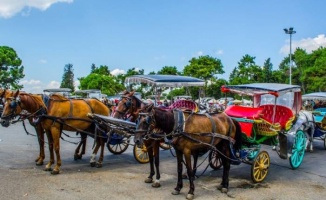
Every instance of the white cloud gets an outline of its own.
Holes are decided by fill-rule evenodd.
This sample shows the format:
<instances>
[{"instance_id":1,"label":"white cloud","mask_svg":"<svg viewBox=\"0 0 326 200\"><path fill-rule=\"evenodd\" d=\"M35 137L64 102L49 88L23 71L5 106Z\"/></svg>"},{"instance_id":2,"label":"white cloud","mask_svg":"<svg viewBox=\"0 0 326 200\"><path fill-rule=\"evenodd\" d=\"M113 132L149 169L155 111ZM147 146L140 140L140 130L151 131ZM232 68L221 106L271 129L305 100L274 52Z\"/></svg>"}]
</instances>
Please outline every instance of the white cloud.
<instances>
[{"instance_id":1,"label":"white cloud","mask_svg":"<svg viewBox=\"0 0 326 200\"><path fill-rule=\"evenodd\" d=\"M224 53L223 50L218 50L214 53L217 55L222 55Z\"/></svg>"},{"instance_id":2,"label":"white cloud","mask_svg":"<svg viewBox=\"0 0 326 200\"><path fill-rule=\"evenodd\" d=\"M307 51L307 53L311 53L312 51L317 49L322 46L322 47L326 47L326 38L324 34L321 34L314 38L309 38L299 40L301 41L296 41L292 40L292 53L294 52L297 47L301 48ZM280 53L285 54L283 55L288 55L290 51L289 40L286 42L289 43L285 45L280 49Z\"/></svg>"},{"instance_id":3,"label":"white cloud","mask_svg":"<svg viewBox=\"0 0 326 200\"><path fill-rule=\"evenodd\" d=\"M158 56L154 57L154 60L162 60L166 59L166 56L164 55L160 55L162 56Z\"/></svg>"},{"instance_id":4,"label":"white cloud","mask_svg":"<svg viewBox=\"0 0 326 200\"><path fill-rule=\"evenodd\" d=\"M15 15L20 12L22 12L22 15L27 16L25 15L29 15L31 8L35 8L44 11L48 9L52 4L63 2L67 3L71 3L74 1L72 0L0 0L0 17L5 18L9 18ZM24 11L25 7L27 9Z\"/></svg>"},{"instance_id":5,"label":"white cloud","mask_svg":"<svg viewBox=\"0 0 326 200\"><path fill-rule=\"evenodd\" d=\"M42 64L46 64L47 62L47 60L43 59L39 60L39 63Z\"/></svg>"},{"instance_id":6,"label":"white cloud","mask_svg":"<svg viewBox=\"0 0 326 200\"><path fill-rule=\"evenodd\" d=\"M126 74L125 70L119 69L115 69L111 71L112 76L113 75L116 76L120 74Z\"/></svg>"},{"instance_id":7,"label":"white cloud","mask_svg":"<svg viewBox=\"0 0 326 200\"><path fill-rule=\"evenodd\" d=\"M49 88L60 88L60 82L56 81L52 81L45 87ZM47 88L43 88L45 89Z\"/></svg>"},{"instance_id":8,"label":"white cloud","mask_svg":"<svg viewBox=\"0 0 326 200\"><path fill-rule=\"evenodd\" d=\"M41 81L32 79L33 80L24 80L20 81L20 84L27 85L37 85L41 84Z\"/></svg>"},{"instance_id":9,"label":"white cloud","mask_svg":"<svg viewBox=\"0 0 326 200\"><path fill-rule=\"evenodd\" d=\"M202 56L203 54L203 52L201 51L199 51L195 54L198 56Z\"/></svg>"}]
</instances>

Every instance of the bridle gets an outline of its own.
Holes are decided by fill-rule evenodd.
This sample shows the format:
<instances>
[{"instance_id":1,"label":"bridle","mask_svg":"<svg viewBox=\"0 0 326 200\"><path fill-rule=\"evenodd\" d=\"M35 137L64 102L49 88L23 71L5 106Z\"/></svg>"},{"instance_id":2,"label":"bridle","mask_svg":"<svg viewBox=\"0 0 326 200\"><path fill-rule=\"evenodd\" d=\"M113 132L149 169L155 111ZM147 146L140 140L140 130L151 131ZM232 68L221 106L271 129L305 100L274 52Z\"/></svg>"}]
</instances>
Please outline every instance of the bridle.
<instances>
[{"instance_id":1,"label":"bridle","mask_svg":"<svg viewBox=\"0 0 326 200\"><path fill-rule=\"evenodd\" d=\"M7 99L11 100L10 103L8 101L9 105L9 106L11 110L11 111L8 115L4 116L1 116L1 119L12 119L16 117L17 115L15 114L19 105L20 109L22 109L20 104L21 102L19 97L13 98L15 97L11 97Z\"/></svg>"},{"instance_id":2,"label":"bridle","mask_svg":"<svg viewBox=\"0 0 326 200\"><path fill-rule=\"evenodd\" d=\"M119 101L119 105L120 103L123 99L126 99L126 102L123 103L124 107L124 109L122 111L115 109L115 112L119 113L121 117L121 118L125 118L128 113L128 112L132 107L132 97L126 96L122 96L120 102Z\"/></svg>"},{"instance_id":3,"label":"bridle","mask_svg":"<svg viewBox=\"0 0 326 200\"><path fill-rule=\"evenodd\" d=\"M137 130L138 129L141 122L139 118L137 122L136 121L136 131L134 132L139 133L145 133L145 135L149 135L154 129L156 125L156 121L154 115L155 117L155 111L153 107L152 110L150 112L146 113L139 113L139 116L142 117L142 116L146 117L144 121L148 126L147 130Z\"/></svg>"}]
</instances>

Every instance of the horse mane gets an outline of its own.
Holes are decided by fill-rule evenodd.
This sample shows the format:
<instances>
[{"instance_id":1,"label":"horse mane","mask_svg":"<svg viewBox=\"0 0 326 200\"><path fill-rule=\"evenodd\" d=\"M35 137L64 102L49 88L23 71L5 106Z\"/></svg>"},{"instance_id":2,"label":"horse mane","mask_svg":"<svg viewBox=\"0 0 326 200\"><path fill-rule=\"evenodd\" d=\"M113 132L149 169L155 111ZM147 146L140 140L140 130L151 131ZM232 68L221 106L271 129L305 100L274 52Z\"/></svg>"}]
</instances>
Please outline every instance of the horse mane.
<instances>
[{"instance_id":1,"label":"horse mane","mask_svg":"<svg viewBox=\"0 0 326 200\"><path fill-rule=\"evenodd\" d=\"M154 115L157 127L158 128L162 129L167 134L172 132L173 130L175 121L174 120L174 115L172 111L173 110L168 110L162 109L158 107L153 107L155 113Z\"/></svg>"},{"instance_id":2,"label":"horse mane","mask_svg":"<svg viewBox=\"0 0 326 200\"><path fill-rule=\"evenodd\" d=\"M60 94L51 94L50 98L52 99L64 101L68 101L70 99L68 99L62 95ZM55 98L52 98L53 97Z\"/></svg>"},{"instance_id":3,"label":"horse mane","mask_svg":"<svg viewBox=\"0 0 326 200\"><path fill-rule=\"evenodd\" d=\"M36 105L41 107L47 109L47 107L43 101L42 97L40 95L25 93L27 92L20 92L19 94L21 99L24 98L27 103L27 104L32 105ZM27 96L31 98L29 98L25 97Z\"/></svg>"}]
</instances>

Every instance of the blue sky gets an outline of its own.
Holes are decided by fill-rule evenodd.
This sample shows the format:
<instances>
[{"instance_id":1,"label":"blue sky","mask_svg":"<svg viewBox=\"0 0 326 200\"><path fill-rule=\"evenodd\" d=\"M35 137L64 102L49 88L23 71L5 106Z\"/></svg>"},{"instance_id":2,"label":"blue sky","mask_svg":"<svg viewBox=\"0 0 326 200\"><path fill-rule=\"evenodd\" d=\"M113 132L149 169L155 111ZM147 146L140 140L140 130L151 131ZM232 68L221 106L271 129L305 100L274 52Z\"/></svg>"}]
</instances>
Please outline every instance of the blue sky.
<instances>
[{"instance_id":1,"label":"blue sky","mask_svg":"<svg viewBox=\"0 0 326 200\"><path fill-rule=\"evenodd\" d=\"M310 52L320 46L326 46L326 29L324 20L326 4L326 0L316 0L312 1L302 0L275 0L271 1L259 0L161 0L26 0L0 0L0 45L13 47L23 61L26 77L22 80L25 92L40 93L46 88L58 88L62 79L64 66L69 63L73 64L75 80L78 86L77 78L87 76L90 72L90 67L93 62L96 66L107 65L112 73L122 73L134 67L144 69L146 73L159 70L164 66L175 66L181 71L187 65L192 57L207 55L220 59L226 73L218 77L228 79L230 73L245 54L256 57L256 64L262 65L267 58L271 58L274 68L278 70L278 65L289 52L289 35L285 34L283 28L293 27L296 32L292 38L292 48L301 47Z\"/></svg>"}]
</instances>

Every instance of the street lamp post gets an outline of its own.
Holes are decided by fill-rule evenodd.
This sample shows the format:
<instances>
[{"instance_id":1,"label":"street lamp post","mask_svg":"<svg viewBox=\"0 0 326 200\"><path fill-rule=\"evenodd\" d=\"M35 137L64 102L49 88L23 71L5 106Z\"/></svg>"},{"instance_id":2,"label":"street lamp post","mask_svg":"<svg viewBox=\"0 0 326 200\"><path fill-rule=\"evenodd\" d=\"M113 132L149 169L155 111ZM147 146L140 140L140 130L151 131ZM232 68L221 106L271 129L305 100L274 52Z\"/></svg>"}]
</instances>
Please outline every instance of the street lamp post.
<instances>
[{"instance_id":1,"label":"street lamp post","mask_svg":"<svg viewBox=\"0 0 326 200\"><path fill-rule=\"evenodd\" d=\"M289 56L290 62L290 80L289 82L291 86L292 83L292 57L291 59L292 53L292 34L294 34L297 32L293 30L293 27L288 28L290 29L286 29L286 28L284 29L285 33L290 35L290 52Z\"/></svg>"}]
</instances>

